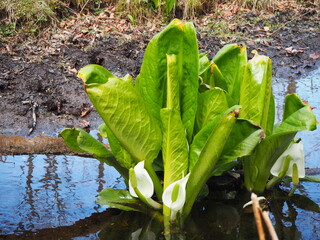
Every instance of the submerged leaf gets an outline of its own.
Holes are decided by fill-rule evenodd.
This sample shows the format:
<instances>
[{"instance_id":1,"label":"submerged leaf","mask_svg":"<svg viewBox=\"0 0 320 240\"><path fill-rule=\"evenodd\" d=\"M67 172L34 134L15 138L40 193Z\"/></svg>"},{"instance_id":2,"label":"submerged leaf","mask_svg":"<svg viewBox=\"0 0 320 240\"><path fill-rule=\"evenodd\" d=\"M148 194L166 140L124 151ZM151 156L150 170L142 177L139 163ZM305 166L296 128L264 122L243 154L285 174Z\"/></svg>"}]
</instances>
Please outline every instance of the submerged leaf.
<instances>
[{"instance_id":1,"label":"submerged leaf","mask_svg":"<svg viewBox=\"0 0 320 240\"><path fill-rule=\"evenodd\" d=\"M295 194L294 194L290 197L290 201L294 203L293 204L299 208L304 210L313 212L320 213L320 206L316 203L307 197L303 195Z\"/></svg>"}]
</instances>

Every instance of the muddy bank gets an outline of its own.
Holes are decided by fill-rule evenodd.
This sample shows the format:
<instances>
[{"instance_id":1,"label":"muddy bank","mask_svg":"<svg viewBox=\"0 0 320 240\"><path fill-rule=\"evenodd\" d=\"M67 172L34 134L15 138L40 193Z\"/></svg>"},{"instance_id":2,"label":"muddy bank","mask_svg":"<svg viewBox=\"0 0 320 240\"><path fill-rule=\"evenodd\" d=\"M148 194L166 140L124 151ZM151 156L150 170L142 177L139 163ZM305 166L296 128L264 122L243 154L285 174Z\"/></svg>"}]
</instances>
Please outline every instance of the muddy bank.
<instances>
[{"instance_id":1,"label":"muddy bank","mask_svg":"<svg viewBox=\"0 0 320 240\"><path fill-rule=\"evenodd\" d=\"M82 29L80 33L75 29L66 31L62 29L52 32L48 39L41 39L22 44L13 44L4 43L0 44L0 110L1 114L0 133L3 134L27 136L35 121L32 114L36 115L36 126L30 136L48 135L56 136L59 131L65 127L75 126L85 128L97 128L101 121L84 92L81 80L76 77L77 70L88 64L100 64L118 76L123 76L128 73L134 77L138 75L143 56L144 50L148 42L155 33L160 31L160 26L150 29L135 31L135 27L122 31L110 31L107 35L103 35L98 32L89 36L89 32ZM255 49L261 54L269 56L273 62L273 75L278 78L295 79L320 65L320 55L319 9L301 9L300 12L286 10L276 12L268 17L262 17L258 13L252 12L242 13L240 22L238 18L235 24L231 24L233 16L229 17L228 28L232 34L224 34L223 29L217 34L212 23L217 20L211 15L196 21L200 51L209 53L210 58L224 45L228 43L245 43L248 49L249 57L252 57L251 51ZM124 20L123 25L130 25L129 21ZM36 108L32 108L34 103L38 104ZM146 24L146 28L152 27Z\"/></svg>"}]
</instances>

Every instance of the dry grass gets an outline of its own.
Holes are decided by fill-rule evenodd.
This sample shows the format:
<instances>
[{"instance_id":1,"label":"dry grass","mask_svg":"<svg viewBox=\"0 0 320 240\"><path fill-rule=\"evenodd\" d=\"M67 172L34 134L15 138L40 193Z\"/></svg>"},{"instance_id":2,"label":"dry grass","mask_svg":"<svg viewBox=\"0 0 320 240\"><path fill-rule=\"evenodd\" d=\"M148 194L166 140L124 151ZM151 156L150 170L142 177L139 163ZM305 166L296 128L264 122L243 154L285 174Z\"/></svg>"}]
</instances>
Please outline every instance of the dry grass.
<instances>
[{"instance_id":1,"label":"dry grass","mask_svg":"<svg viewBox=\"0 0 320 240\"><path fill-rule=\"evenodd\" d=\"M44 22L53 21L55 18L55 14L50 7L50 1L46 0L18 0L14 1L10 0L3 0L0 4L0 9L2 9L6 12L7 21L14 25L15 29L18 24L28 25L28 27L39 25Z\"/></svg>"}]
</instances>

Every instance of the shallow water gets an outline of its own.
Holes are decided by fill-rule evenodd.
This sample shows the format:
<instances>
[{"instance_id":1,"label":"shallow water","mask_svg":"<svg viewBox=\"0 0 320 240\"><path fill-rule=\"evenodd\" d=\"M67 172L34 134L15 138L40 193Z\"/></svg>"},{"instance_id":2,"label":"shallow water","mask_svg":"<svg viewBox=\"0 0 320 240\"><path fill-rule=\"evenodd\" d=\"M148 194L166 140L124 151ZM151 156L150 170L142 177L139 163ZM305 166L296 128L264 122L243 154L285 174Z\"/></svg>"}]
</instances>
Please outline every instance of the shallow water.
<instances>
[{"instance_id":1,"label":"shallow water","mask_svg":"<svg viewBox=\"0 0 320 240\"><path fill-rule=\"evenodd\" d=\"M89 216L93 213L106 210L95 203L98 193L105 188L124 188L125 186L121 180L119 175L113 168L101 163L94 159L69 156L51 156L38 155L34 156L10 156L2 157L0 163L0 234L4 234L21 233L25 231L47 228L54 228L60 226L72 225L75 221Z\"/></svg>"},{"instance_id":2,"label":"shallow water","mask_svg":"<svg viewBox=\"0 0 320 240\"><path fill-rule=\"evenodd\" d=\"M71 226L78 220L86 218L95 213L102 212L106 209L95 203L98 193L105 188L124 188L125 186L117 172L112 168L94 159L69 156L52 156L37 155L33 156L12 156L0 157L0 235L17 234L49 228L53 229L59 226ZM249 197L244 196L228 201L216 199L196 207L197 211L193 213L193 222L187 222L186 233L176 238L181 239L255 239L256 235L252 215L243 213L242 206ZM272 212L271 217L280 239L301 239L316 240L320 239L320 234L316 231L320 229L320 184L310 183L303 183L297 191L294 197L290 199L281 191L277 192L270 204ZM147 239L162 238L161 231L148 217L124 213L112 218L106 225L97 231L76 235L75 240L94 239L144 239L138 237L142 232L146 233ZM320 67L307 76L296 80L282 79L274 79L274 91L276 99L278 112L278 120L280 120L285 93L297 92L303 100L308 100L311 105L319 108L313 109L319 121L320 117ZM304 143L306 156L306 166L310 168L320 168L320 128L313 132L305 132L298 135ZM282 190L288 190L290 186L284 186Z\"/></svg>"},{"instance_id":3,"label":"shallow water","mask_svg":"<svg viewBox=\"0 0 320 240\"><path fill-rule=\"evenodd\" d=\"M274 79L273 86L273 90L275 97L277 108L277 121L280 121L282 117L282 110L285 94L296 93L300 96L301 99L308 101L311 106L315 107L313 110L316 116L318 121L320 121L320 68L316 68L318 69L312 71L306 76L301 77L295 80L285 79ZM307 131L301 132L297 134L297 137L301 137L303 143L306 156L306 165L311 168L320 168L320 126L316 130L311 132Z\"/></svg>"}]
</instances>

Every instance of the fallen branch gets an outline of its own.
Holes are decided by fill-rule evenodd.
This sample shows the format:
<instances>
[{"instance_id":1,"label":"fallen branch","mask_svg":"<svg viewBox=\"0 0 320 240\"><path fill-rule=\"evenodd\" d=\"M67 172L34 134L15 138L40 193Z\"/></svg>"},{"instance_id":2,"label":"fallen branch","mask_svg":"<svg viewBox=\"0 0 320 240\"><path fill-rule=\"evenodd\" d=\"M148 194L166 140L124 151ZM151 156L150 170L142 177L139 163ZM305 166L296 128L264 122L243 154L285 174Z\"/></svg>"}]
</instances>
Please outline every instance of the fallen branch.
<instances>
[{"instance_id":1,"label":"fallen branch","mask_svg":"<svg viewBox=\"0 0 320 240\"><path fill-rule=\"evenodd\" d=\"M79 156L92 157L92 155L87 153L78 153L71 150L66 146L63 139L59 137L55 137L41 136L29 138L13 135L0 135L0 155L4 156L5 155L14 155L37 154L43 154L66 155L75 155Z\"/></svg>"}]
</instances>

